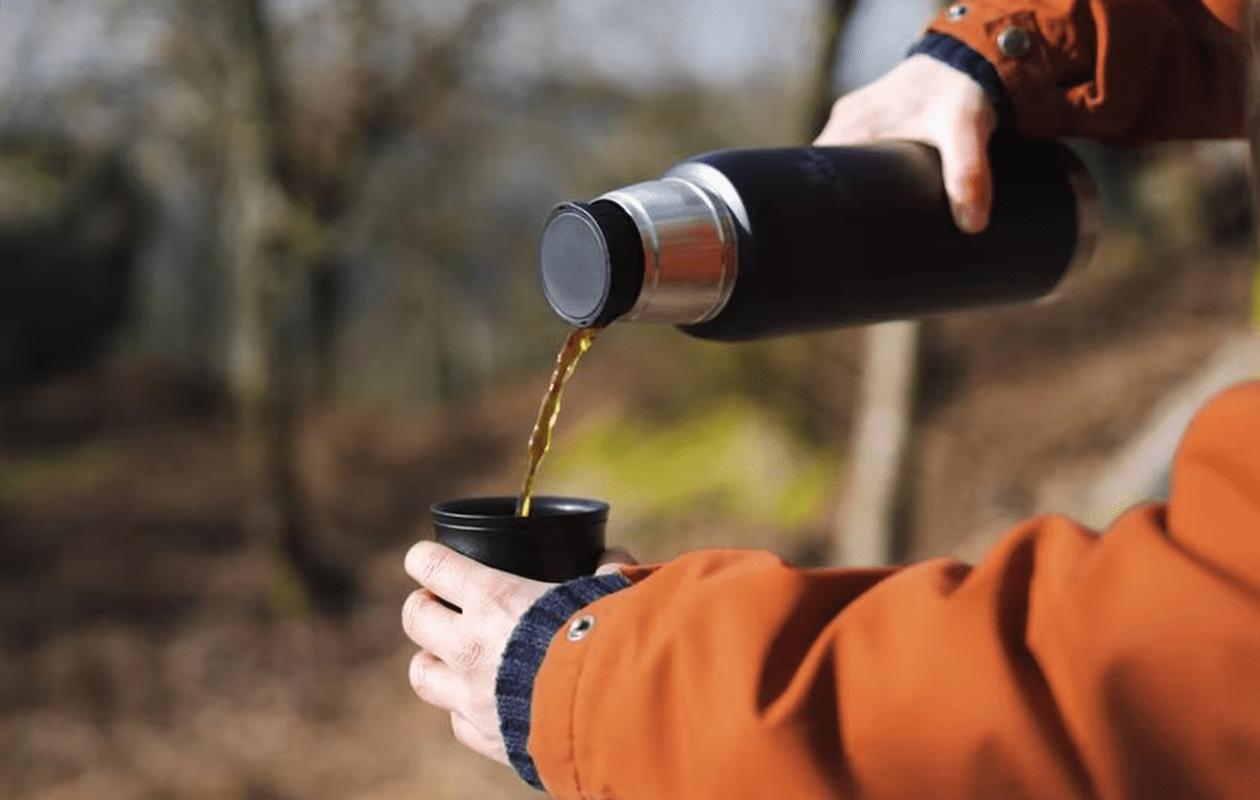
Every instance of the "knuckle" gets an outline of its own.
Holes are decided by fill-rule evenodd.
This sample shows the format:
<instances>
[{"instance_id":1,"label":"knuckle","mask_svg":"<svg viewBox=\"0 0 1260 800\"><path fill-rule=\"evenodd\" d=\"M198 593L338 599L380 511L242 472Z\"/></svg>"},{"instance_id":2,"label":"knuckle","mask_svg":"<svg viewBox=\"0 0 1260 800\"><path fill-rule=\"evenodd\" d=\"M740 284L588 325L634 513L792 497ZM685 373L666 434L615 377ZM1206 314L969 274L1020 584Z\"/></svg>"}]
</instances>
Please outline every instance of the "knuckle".
<instances>
[{"instance_id":1,"label":"knuckle","mask_svg":"<svg viewBox=\"0 0 1260 800\"><path fill-rule=\"evenodd\" d=\"M847 98L841 98L832 106L828 120L829 126L849 128L860 121L860 115L852 102L847 102Z\"/></svg>"},{"instance_id":2,"label":"knuckle","mask_svg":"<svg viewBox=\"0 0 1260 800\"><path fill-rule=\"evenodd\" d=\"M451 559L449 551L431 542L420 542L416 547L417 555L417 578L421 583L426 585L431 582L435 576L449 569Z\"/></svg>"},{"instance_id":3,"label":"knuckle","mask_svg":"<svg viewBox=\"0 0 1260 800\"><path fill-rule=\"evenodd\" d=\"M869 87L863 87L842 94L836 98L832 105L833 112L848 113L861 113L871 105L868 95L870 94Z\"/></svg>"},{"instance_id":4,"label":"knuckle","mask_svg":"<svg viewBox=\"0 0 1260 800\"><path fill-rule=\"evenodd\" d=\"M489 613L507 610L515 593L515 587L506 583L497 583L481 596L476 603L477 611L484 613Z\"/></svg>"},{"instance_id":5,"label":"knuckle","mask_svg":"<svg viewBox=\"0 0 1260 800\"><path fill-rule=\"evenodd\" d=\"M479 639L469 639L462 642L452 655L453 666L463 671L470 671L480 666L485 658L487 650L484 644Z\"/></svg>"},{"instance_id":6,"label":"knuckle","mask_svg":"<svg viewBox=\"0 0 1260 800\"><path fill-rule=\"evenodd\" d=\"M420 541L410 547L404 558L404 565L405 571L413 577L418 579L421 564L427 559L427 554L431 543L427 541Z\"/></svg>"},{"instance_id":7,"label":"knuckle","mask_svg":"<svg viewBox=\"0 0 1260 800\"><path fill-rule=\"evenodd\" d=\"M836 119L830 126L829 136L837 144L850 144L871 141L878 139L882 132L878 127L862 119Z\"/></svg>"},{"instance_id":8,"label":"knuckle","mask_svg":"<svg viewBox=\"0 0 1260 800\"><path fill-rule=\"evenodd\" d=\"M413 638L419 636L421 631L421 611L426 600L420 592L412 592L405 601L402 608L402 624L405 632Z\"/></svg>"},{"instance_id":9,"label":"knuckle","mask_svg":"<svg viewBox=\"0 0 1260 800\"><path fill-rule=\"evenodd\" d=\"M430 686L431 667L428 659L422 651L413 656L409 671L409 679L414 692L423 700L431 703Z\"/></svg>"}]
</instances>

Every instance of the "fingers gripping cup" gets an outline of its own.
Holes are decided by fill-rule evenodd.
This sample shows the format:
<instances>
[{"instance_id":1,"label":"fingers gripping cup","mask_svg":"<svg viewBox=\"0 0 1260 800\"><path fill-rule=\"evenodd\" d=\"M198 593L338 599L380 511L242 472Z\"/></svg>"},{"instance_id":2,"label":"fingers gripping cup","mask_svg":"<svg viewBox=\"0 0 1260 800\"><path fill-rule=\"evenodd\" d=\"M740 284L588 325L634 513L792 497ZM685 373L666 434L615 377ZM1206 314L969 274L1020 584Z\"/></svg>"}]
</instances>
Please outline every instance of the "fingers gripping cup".
<instances>
[{"instance_id":1,"label":"fingers gripping cup","mask_svg":"<svg viewBox=\"0 0 1260 800\"><path fill-rule=\"evenodd\" d=\"M516 516L516 496L459 499L437 503L431 509L437 541L485 565L523 577L546 582L562 582L594 573L605 545L605 529L609 508L607 503L595 500L549 496L534 496L529 516Z\"/></svg>"}]
</instances>

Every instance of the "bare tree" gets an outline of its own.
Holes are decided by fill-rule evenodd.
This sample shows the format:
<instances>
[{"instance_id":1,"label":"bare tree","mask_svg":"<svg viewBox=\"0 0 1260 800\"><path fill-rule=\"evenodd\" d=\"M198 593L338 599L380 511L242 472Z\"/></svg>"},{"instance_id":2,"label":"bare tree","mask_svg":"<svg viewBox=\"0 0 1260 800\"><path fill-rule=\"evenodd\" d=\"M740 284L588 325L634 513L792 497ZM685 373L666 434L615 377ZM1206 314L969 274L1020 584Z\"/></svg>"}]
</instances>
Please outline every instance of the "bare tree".
<instances>
[{"instance_id":1,"label":"bare tree","mask_svg":"<svg viewBox=\"0 0 1260 800\"><path fill-rule=\"evenodd\" d=\"M857 0L824 0L822 46L820 50L820 60L817 68L808 120L808 129L812 138L820 134L829 117L831 108L837 94L836 76L844 31L853 12L857 6Z\"/></svg>"},{"instance_id":2,"label":"bare tree","mask_svg":"<svg viewBox=\"0 0 1260 800\"><path fill-rule=\"evenodd\" d=\"M895 558L893 539L899 506L904 500L904 464L909 445L913 399L918 359L919 324L915 322L892 322L868 327L865 332L863 364L842 496L835 518L833 553L846 565L882 565ZM837 90L835 77L843 31L857 4L856 0L826 0L826 28L814 99L810 112L810 130L815 136L825 125Z\"/></svg>"},{"instance_id":3,"label":"bare tree","mask_svg":"<svg viewBox=\"0 0 1260 800\"><path fill-rule=\"evenodd\" d=\"M244 522L254 542L281 557L276 566L295 569L309 603L330 612L346 607L355 589L351 575L315 545L310 508L297 457L298 427L313 392L329 383L335 334L335 289L331 284L348 230L383 156L399 138L458 139L459 130L443 130L459 103L479 45L500 13L527 0L485 0L471 5L457 23L439 36L417 36L408 61L394 76L372 68L368 54L392 23L380 0L330 3L351 47L333 86L325 86L315 102L295 91L300 82L286 68L285 37L261 0L185 0L175 57L215 110L214 170L219 190L217 259L227 280L227 378L239 412L241 461L246 492ZM441 280L437 269L419 270L423 280Z\"/></svg>"},{"instance_id":4,"label":"bare tree","mask_svg":"<svg viewBox=\"0 0 1260 800\"><path fill-rule=\"evenodd\" d=\"M896 558L894 536L900 508L904 500L905 462L911 439L913 405L918 359L919 321L897 321L870 326L865 331L864 356L844 490L837 518L836 548L846 566L869 566L887 564Z\"/></svg>"}]
</instances>

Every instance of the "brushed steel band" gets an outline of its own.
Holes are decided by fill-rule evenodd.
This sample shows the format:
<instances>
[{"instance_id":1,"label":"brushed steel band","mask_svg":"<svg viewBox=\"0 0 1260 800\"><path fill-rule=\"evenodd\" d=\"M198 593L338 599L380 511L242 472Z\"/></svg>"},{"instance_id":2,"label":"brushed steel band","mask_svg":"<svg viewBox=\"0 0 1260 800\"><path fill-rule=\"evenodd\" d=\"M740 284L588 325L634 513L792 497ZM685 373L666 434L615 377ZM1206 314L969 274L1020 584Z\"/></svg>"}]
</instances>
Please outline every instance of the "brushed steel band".
<instances>
[{"instance_id":1,"label":"brushed steel band","mask_svg":"<svg viewBox=\"0 0 1260 800\"><path fill-rule=\"evenodd\" d=\"M662 178L678 178L689 182L706 190L721 200L735 218L735 223L746 233L751 232L751 226L746 208L738 191L726 175L711 165L696 161L687 161L676 165L664 174Z\"/></svg>"},{"instance_id":2,"label":"brushed steel band","mask_svg":"<svg viewBox=\"0 0 1260 800\"><path fill-rule=\"evenodd\" d=\"M736 227L731 212L724 202L710 191L682 177L667 176L663 179L634 184L596 198L616 203L631 217L640 233L644 254L644 280L638 299L623 319L681 324L695 324L710 320L722 310L730 297L737 273Z\"/></svg>"}]
</instances>

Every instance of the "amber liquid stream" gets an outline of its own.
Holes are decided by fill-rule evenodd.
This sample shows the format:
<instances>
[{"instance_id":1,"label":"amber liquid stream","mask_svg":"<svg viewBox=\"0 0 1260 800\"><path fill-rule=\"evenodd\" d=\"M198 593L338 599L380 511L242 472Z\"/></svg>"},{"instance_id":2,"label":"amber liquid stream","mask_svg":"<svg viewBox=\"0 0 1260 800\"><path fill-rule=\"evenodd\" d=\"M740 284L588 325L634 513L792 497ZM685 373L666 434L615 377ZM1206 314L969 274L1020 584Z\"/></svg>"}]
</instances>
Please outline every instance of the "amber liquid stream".
<instances>
[{"instance_id":1,"label":"amber liquid stream","mask_svg":"<svg viewBox=\"0 0 1260 800\"><path fill-rule=\"evenodd\" d=\"M517 516L528 516L536 477L539 465L549 449L553 431L559 412L563 390L571 376L581 355L587 351L602 328L574 328L568 335L556 359L556 364L549 387L541 405L538 417L529 441L528 466L517 503Z\"/></svg>"}]
</instances>

